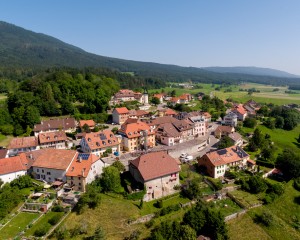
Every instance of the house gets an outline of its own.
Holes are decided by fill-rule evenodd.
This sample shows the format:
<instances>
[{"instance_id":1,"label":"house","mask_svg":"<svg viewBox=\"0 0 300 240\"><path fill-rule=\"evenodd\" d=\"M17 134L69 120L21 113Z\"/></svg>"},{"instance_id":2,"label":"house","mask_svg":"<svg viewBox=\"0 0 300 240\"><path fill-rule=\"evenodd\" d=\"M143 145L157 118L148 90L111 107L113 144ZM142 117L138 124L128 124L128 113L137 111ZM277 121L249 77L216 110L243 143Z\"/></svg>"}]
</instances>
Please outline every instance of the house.
<instances>
[{"instance_id":1,"label":"house","mask_svg":"<svg viewBox=\"0 0 300 240\"><path fill-rule=\"evenodd\" d=\"M226 170L227 170L231 167L233 167L237 166L241 168L247 166L247 162L249 159L249 155L241 148L237 146L233 146L228 148L222 149L216 151L210 152L206 154L199 159L198 160L198 165L202 167L204 166L209 176L216 178L223 177L225 174Z\"/></svg>"},{"instance_id":2,"label":"house","mask_svg":"<svg viewBox=\"0 0 300 240\"><path fill-rule=\"evenodd\" d=\"M193 135L197 137L199 136L203 136L206 134L207 130L207 125L203 113L198 111L193 111L193 112L186 113L188 112L181 112L176 116L175 117L180 120L185 120L192 123L194 127L193 130Z\"/></svg>"},{"instance_id":3,"label":"house","mask_svg":"<svg viewBox=\"0 0 300 240\"><path fill-rule=\"evenodd\" d=\"M149 127L146 123L135 119L128 119L121 127L118 131L118 135L119 133L122 137L122 139L121 146L122 150L132 152L132 151L143 150L154 147L155 145L155 131Z\"/></svg>"},{"instance_id":4,"label":"house","mask_svg":"<svg viewBox=\"0 0 300 240\"><path fill-rule=\"evenodd\" d=\"M148 92L145 88L144 90L144 93L136 92L133 91L128 89L121 89L113 96L110 102L111 104L115 104L123 102L133 101L137 101L140 103L147 105L148 103Z\"/></svg>"},{"instance_id":5,"label":"house","mask_svg":"<svg viewBox=\"0 0 300 240\"><path fill-rule=\"evenodd\" d=\"M94 121L95 120L80 120L79 123L79 127L82 131L85 125L87 125L91 130L95 128L96 124Z\"/></svg>"},{"instance_id":6,"label":"house","mask_svg":"<svg viewBox=\"0 0 300 240\"><path fill-rule=\"evenodd\" d=\"M55 132L51 132L39 133L38 136L39 144L40 148L49 148L62 149L66 149L67 147L67 137L65 132L63 131L57 131Z\"/></svg>"},{"instance_id":7,"label":"house","mask_svg":"<svg viewBox=\"0 0 300 240\"><path fill-rule=\"evenodd\" d=\"M155 94L154 93L153 98L158 98L161 104L162 102L163 104L164 98L166 95L163 93L159 94Z\"/></svg>"},{"instance_id":8,"label":"house","mask_svg":"<svg viewBox=\"0 0 300 240\"><path fill-rule=\"evenodd\" d=\"M100 131L98 132L84 133L80 142L80 146L82 151L85 153L92 153L98 156L102 156L104 152L108 150L112 152L112 153L119 152L120 152L120 142L121 142L120 138L116 137L111 130L105 129L107 130Z\"/></svg>"},{"instance_id":9,"label":"house","mask_svg":"<svg viewBox=\"0 0 300 240\"><path fill-rule=\"evenodd\" d=\"M73 150L55 149L50 148L46 149L42 149L32 152L27 156L33 161L32 166L32 174L36 179L45 181L51 183L55 181L59 181L66 182L66 173L71 165L72 161L75 159L78 153Z\"/></svg>"},{"instance_id":10,"label":"house","mask_svg":"<svg viewBox=\"0 0 300 240\"><path fill-rule=\"evenodd\" d=\"M20 155L12 157L6 158L1 158L0 161L0 179L5 183L3 184L8 183L19 177L27 174L28 164L28 162L24 153L21 153Z\"/></svg>"},{"instance_id":11,"label":"house","mask_svg":"<svg viewBox=\"0 0 300 240\"><path fill-rule=\"evenodd\" d=\"M261 105L256 102L255 101L251 99L252 100L247 101L243 106L247 112L249 114L247 115L254 116L255 116L257 111L261 108Z\"/></svg>"},{"instance_id":12,"label":"house","mask_svg":"<svg viewBox=\"0 0 300 240\"><path fill-rule=\"evenodd\" d=\"M218 126L215 131L214 134L214 135L216 138L220 138L224 136L228 136L229 134L234 132L235 130L235 128L231 126Z\"/></svg>"},{"instance_id":13,"label":"house","mask_svg":"<svg viewBox=\"0 0 300 240\"><path fill-rule=\"evenodd\" d=\"M153 152L142 155L136 159L129 161L129 170L134 179L138 182L144 184L146 191L146 193L144 197L144 201L149 201L160 198L166 196L175 192L174 187L179 185L179 173L180 169L178 163L175 159L168 155L164 150L160 152Z\"/></svg>"},{"instance_id":14,"label":"house","mask_svg":"<svg viewBox=\"0 0 300 240\"><path fill-rule=\"evenodd\" d=\"M0 159L7 157L9 156L7 156L8 150L5 148L1 148L0 146Z\"/></svg>"},{"instance_id":15,"label":"house","mask_svg":"<svg viewBox=\"0 0 300 240\"><path fill-rule=\"evenodd\" d=\"M76 157L72 162L66 174L66 181L71 188L76 191L80 191L85 192L86 190L86 185L92 182L93 181L102 174L102 170L105 165L105 163L97 156L93 154L79 153L78 153Z\"/></svg>"},{"instance_id":16,"label":"house","mask_svg":"<svg viewBox=\"0 0 300 240\"><path fill-rule=\"evenodd\" d=\"M144 110L129 110L129 118L141 119L148 118L150 116L149 112L148 112Z\"/></svg>"},{"instance_id":17,"label":"house","mask_svg":"<svg viewBox=\"0 0 300 240\"><path fill-rule=\"evenodd\" d=\"M202 112L202 114L204 117L206 122L211 122L211 114L207 112Z\"/></svg>"},{"instance_id":18,"label":"house","mask_svg":"<svg viewBox=\"0 0 300 240\"><path fill-rule=\"evenodd\" d=\"M13 138L10 142L7 148L7 156L15 156L20 153L23 152L27 152L37 150L39 149L38 142L38 138L37 138L33 136L29 137L23 137Z\"/></svg>"},{"instance_id":19,"label":"house","mask_svg":"<svg viewBox=\"0 0 300 240\"><path fill-rule=\"evenodd\" d=\"M158 110L158 116L161 117L167 116L171 117L175 117L177 114L177 112L172 109L168 108L166 108Z\"/></svg>"},{"instance_id":20,"label":"house","mask_svg":"<svg viewBox=\"0 0 300 240\"><path fill-rule=\"evenodd\" d=\"M119 124L123 124L129 117L129 111L126 107L122 107L120 108L116 108L114 109L112 114L113 122Z\"/></svg>"},{"instance_id":21,"label":"house","mask_svg":"<svg viewBox=\"0 0 300 240\"><path fill-rule=\"evenodd\" d=\"M232 112L229 112L228 114L224 116L224 122L223 120L224 125L226 125L230 126L235 127L237 126L238 118L236 114Z\"/></svg>"},{"instance_id":22,"label":"house","mask_svg":"<svg viewBox=\"0 0 300 240\"><path fill-rule=\"evenodd\" d=\"M187 93L185 93L178 97L172 97L170 101L169 101L172 106L175 106L177 104L184 104L189 103L192 99L192 95Z\"/></svg>"},{"instance_id":23,"label":"house","mask_svg":"<svg viewBox=\"0 0 300 240\"><path fill-rule=\"evenodd\" d=\"M244 121L247 116L247 112L245 108L244 108L242 104L239 104L235 106L232 110L232 112L236 114L238 118L239 119L237 120Z\"/></svg>"},{"instance_id":24,"label":"house","mask_svg":"<svg viewBox=\"0 0 300 240\"><path fill-rule=\"evenodd\" d=\"M36 135L37 137L39 133L48 132L60 131L71 132L75 132L76 130L76 126L77 124L74 118L63 118L61 119L52 119L43 121L39 124L34 125L34 129L33 129L35 137Z\"/></svg>"},{"instance_id":25,"label":"house","mask_svg":"<svg viewBox=\"0 0 300 240\"><path fill-rule=\"evenodd\" d=\"M243 144L243 140L242 136L238 133L236 132L232 132L234 133L230 133L228 136L231 140L233 145L238 146L240 146L240 148Z\"/></svg>"}]
</instances>

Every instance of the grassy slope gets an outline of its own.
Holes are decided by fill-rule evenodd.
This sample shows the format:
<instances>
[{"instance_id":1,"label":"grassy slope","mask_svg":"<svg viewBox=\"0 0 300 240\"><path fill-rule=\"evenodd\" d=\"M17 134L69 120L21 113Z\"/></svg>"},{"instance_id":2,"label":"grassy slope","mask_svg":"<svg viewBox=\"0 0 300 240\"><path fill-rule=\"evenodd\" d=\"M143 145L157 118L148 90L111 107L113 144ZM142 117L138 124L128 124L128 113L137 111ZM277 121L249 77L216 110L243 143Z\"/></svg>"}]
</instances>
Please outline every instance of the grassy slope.
<instances>
[{"instance_id":1,"label":"grassy slope","mask_svg":"<svg viewBox=\"0 0 300 240\"><path fill-rule=\"evenodd\" d=\"M18 215L2 229L1 228L0 235L0 239L8 239L13 238L20 232L24 230L27 225L39 216L39 214L35 213L21 213Z\"/></svg>"},{"instance_id":2,"label":"grassy slope","mask_svg":"<svg viewBox=\"0 0 300 240\"><path fill-rule=\"evenodd\" d=\"M122 198L115 197L111 197L106 195L102 195L102 201L99 207L95 209L87 209L83 214L79 215L75 213L71 213L63 223L67 229L71 229L77 226L81 223L84 222L88 223L89 227L89 234L93 233L97 226L100 225L104 229L107 234L107 238L112 240L117 239L122 239L127 236L136 229L144 232L146 229L143 225L139 224L135 225L128 225L127 222L130 219L134 219L139 217L139 209L130 202L132 201L125 200ZM78 239L82 239L83 236L78 236L77 240Z\"/></svg>"},{"instance_id":3,"label":"grassy slope","mask_svg":"<svg viewBox=\"0 0 300 240\"><path fill-rule=\"evenodd\" d=\"M0 133L0 146L2 146L7 147L9 143L13 137L14 136L5 136Z\"/></svg>"},{"instance_id":4,"label":"grassy slope","mask_svg":"<svg viewBox=\"0 0 300 240\"><path fill-rule=\"evenodd\" d=\"M57 215L61 218L64 214L63 212L49 212L43 216L35 223L33 227L31 227L27 232L26 230L25 236L33 236L34 232L41 227L47 226L48 230L53 226L48 223L48 220Z\"/></svg>"},{"instance_id":5,"label":"grassy slope","mask_svg":"<svg viewBox=\"0 0 300 240\"><path fill-rule=\"evenodd\" d=\"M293 240L300 239L300 231L295 230L291 225L293 216L297 216L300 220L300 205L294 202L295 197L300 196L300 192L294 189L292 185L292 180L286 186L285 193L271 204L250 210L247 215L229 222L228 226L230 235L232 239L246 239L250 240L259 239L278 239ZM254 219L256 214L261 214L265 210L270 212L274 215L275 221L274 225L270 227L266 227L262 225L254 223L253 219Z\"/></svg>"}]
</instances>

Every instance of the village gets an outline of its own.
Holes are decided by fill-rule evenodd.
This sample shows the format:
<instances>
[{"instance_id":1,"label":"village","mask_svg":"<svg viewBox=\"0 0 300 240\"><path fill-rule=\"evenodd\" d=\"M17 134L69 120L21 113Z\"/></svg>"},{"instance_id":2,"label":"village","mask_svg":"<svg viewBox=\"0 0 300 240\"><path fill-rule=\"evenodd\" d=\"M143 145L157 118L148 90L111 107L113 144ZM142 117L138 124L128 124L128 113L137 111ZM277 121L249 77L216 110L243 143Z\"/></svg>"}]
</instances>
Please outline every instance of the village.
<instances>
[{"instance_id":1,"label":"village","mask_svg":"<svg viewBox=\"0 0 300 240\"><path fill-rule=\"evenodd\" d=\"M33 212L46 214L51 208L59 206L70 210L75 207L88 185L92 183L102 175L104 169L109 166L115 166L118 162L125 168L121 171L130 174L131 184L127 190L129 195L142 192L141 201L149 202L177 194L180 189L187 190L192 184L192 179L184 181L186 172L197 172L202 180L197 179L205 188L212 189L206 193L201 193L202 198L206 201L222 201L222 199L232 199L232 204L236 205L231 215L227 216L227 220L237 217L248 209L263 204L257 200L244 203L239 197L229 193L240 188L240 184L235 181L242 174L253 174L261 171L264 177L283 174L276 168L264 172L257 168L255 160L243 149L249 142L235 128L249 117L254 117L261 106L252 100L242 104L233 104L226 111L226 115L213 121L210 113L202 111L179 112L171 108L177 104L189 104L195 97L199 102L205 94L199 94L195 96L186 93L178 97L171 97L164 93L149 95L146 89L141 93L126 89L122 89L113 96L110 102L112 115L111 121L105 124L100 124L91 119L78 121L71 117L45 120L33 127L34 136L13 138L6 148L0 148L0 177L3 183L10 183L21 176L28 175L32 177L39 188L31 192L20 209L21 212ZM136 109L128 109L124 104L134 102ZM191 199L198 199L197 193L192 193ZM221 148L225 138L228 142Z\"/></svg>"}]
</instances>

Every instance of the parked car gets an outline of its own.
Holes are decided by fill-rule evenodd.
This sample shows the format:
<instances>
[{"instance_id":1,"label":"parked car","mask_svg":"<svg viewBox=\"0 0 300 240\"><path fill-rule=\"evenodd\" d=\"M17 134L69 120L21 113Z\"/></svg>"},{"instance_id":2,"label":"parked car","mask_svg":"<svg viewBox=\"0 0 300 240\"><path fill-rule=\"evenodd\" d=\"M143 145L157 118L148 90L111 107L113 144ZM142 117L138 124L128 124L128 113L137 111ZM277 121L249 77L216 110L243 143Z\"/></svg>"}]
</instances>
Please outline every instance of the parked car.
<instances>
[{"instance_id":1,"label":"parked car","mask_svg":"<svg viewBox=\"0 0 300 240\"><path fill-rule=\"evenodd\" d=\"M187 163L193 161L193 156L189 155L185 156L187 157L181 158L182 163Z\"/></svg>"}]
</instances>

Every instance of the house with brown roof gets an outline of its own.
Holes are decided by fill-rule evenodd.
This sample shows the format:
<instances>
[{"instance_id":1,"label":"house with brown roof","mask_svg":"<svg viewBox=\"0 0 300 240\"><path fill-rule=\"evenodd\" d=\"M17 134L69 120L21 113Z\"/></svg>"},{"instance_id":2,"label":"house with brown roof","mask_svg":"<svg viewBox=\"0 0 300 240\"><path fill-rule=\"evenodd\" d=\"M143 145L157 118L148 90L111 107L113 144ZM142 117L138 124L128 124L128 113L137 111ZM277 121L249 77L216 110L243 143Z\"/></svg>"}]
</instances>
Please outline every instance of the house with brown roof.
<instances>
[{"instance_id":1,"label":"house with brown roof","mask_svg":"<svg viewBox=\"0 0 300 240\"><path fill-rule=\"evenodd\" d=\"M62 149L66 149L67 147L67 137L65 132L63 131L57 131L55 132L51 132L39 133L38 136L39 144L40 148L49 148Z\"/></svg>"},{"instance_id":2,"label":"house with brown roof","mask_svg":"<svg viewBox=\"0 0 300 240\"><path fill-rule=\"evenodd\" d=\"M243 106L247 112L249 114L247 115L254 116L255 116L257 111L261 108L261 105L254 101L255 100L250 99L250 100L246 102Z\"/></svg>"},{"instance_id":3,"label":"house with brown roof","mask_svg":"<svg viewBox=\"0 0 300 240\"><path fill-rule=\"evenodd\" d=\"M80 127L81 131L86 124L91 130L94 129L96 124L94 120L80 120L79 123L79 129Z\"/></svg>"},{"instance_id":4,"label":"house with brown roof","mask_svg":"<svg viewBox=\"0 0 300 240\"><path fill-rule=\"evenodd\" d=\"M13 138L10 142L7 148L7 156L15 156L20 153L25 152L27 152L37 150L39 149L38 142L38 138L37 138L33 136L29 137L21 137Z\"/></svg>"},{"instance_id":5,"label":"house with brown roof","mask_svg":"<svg viewBox=\"0 0 300 240\"><path fill-rule=\"evenodd\" d=\"M19 177L27 174L27 170L29 167L28 162L24 153L21 153L20 155L12 157L6 158L1 158L0 161L0 179L5 183L3 184L8 183Z\"/></svg>"},{"instance_id":6,"label":"house with brown roof","mask_svg":"<svg viewBox=\"0 0 300 240\"><path fill-rule=\"evenodd\" d=\"M170 146L183 142L194 139L194 123L190 121L180 120L177 119L172 117L160 117L153 119L146 122L150 127L156 131L156 139L162 143L167 145Z\"/></svg>"},{"instance_id":7,"label":"house with brown roof","mask_svg":"<svg viewBox=\"0 0 300 240\"><path fill-rule=\"evenodd\" d=\"M93 181L102 174L102 170L104 166L105 168L105 163L97 156L93 154L85 153L79 153L71 164L66 174L66 181L71 188L76 191L86 192L86 185L92 182Z\"/></svg>"},{"instance_id":8,"label":"house with brown roof","mask_svg":"<svg viewBox=\"0 0 300 240\"><path fill-rule=\"evenodd\" d=\"M136 159L129 162L129 170L134 179L138 182L144 184L146 191L146 193L144 197L144 201L149 201L163 197L164 197L175 192L174 187L179 185L179 173L180 169L178 163L175 159L168 155L164 150L160 152L153 152L142 155Z\"/></svg>"},{"instance_id":9,"label":"house with brown roof","mask_svg":"<svg viewBox=\"0 0 300 240\"><path fill-rule=\"evenodd\" d=\"M39 124L34 125L34 129L33 129L35 137L36 135L37 137L39 133L49 132L60 131L71 132L75 132L77 124L75 119L73 118L64 118L60 119L52 119L43 121Z\"/></svg>"},{"instance_id":10,"label":"house with brown roof","mask_svg":"<svg viewBox=\"0 0 300 240\"><path fill-rule=\"evenodd\" d=\"M115 108L113 111L112 116L113 122L119 124L123 124L129 117L129 111L126 107L123 107L119 108Z\"/></svg>"},{"instance_id":11,"label":"house with brown roof","mask_svg":"<svg viewBox=\"0 0 300 240\"><path fill-rule=\"evenodd\" d=\"M231 140L233 145L238 146L240 146L240 148L243 144L243 140L242 136L238 133L236 132L232 132L234 133L230 133L228 136Z\"/></svg>"},{"instance_id":12,"label":"house with brown roof","mask_svg":"<svg viewBox=\"0 0 300 240\"><path fill-rule=\"evenodd\" d=\"M148 112L144 110L129 110L129 118L142 119L150 117L150 116L149 112Z\"/></svg>"},{"instance_id":13,"label":"house with brown roof","mask_svg":"<svg viewBox=\"0 0 300 240\"><path fill-rule=\"evenodd\" d=\"M132 119L128 119L121 127L118 131L118 132L122 137L121 148L122 150L131 152L139 150L143 150L154 147L155 145L155 132L154 130L150 128L150 126L145 123L138 120Z\"/></svg>"},{"instance_id":14,"label":"house with brown roof","mask_svg":"<svg viewBox=\"0 0 300 240\"><path fill-rule=\"evenodd\" d=\"M218 126L214 132L214 135L215 137L220 139L221 137L226 136L227 136L235 131L235 128L231 126Z\"/></svg>"},{"instance_id":15,"label":"house with brown roof","mask_svg":"<svg viewBox=\"0 0 300 240\"><path fill-rule=\"evenodd\" d=\"M158 116L161 117L167 116L171 117L175 117L177 114L177 112L172 109L168 108L166 108L158 110Z\"/></svg>"},{"instance_id":16,"label":"house with brown roof","mask_svg":"<svg viewBox=\"0 0 300 240\"><path fill-rule=\"evenodd\" d=\"M161 93L159 94L155 94L154 93L153 98L158 98L161 104L162 102L163 104L164 98L166 95L165 93Z\"/></svg>"},{"instance_id":17,"label":"house with brown roof","mask_svg":"<svg viewBox=\"0 0 300 240\"><path fill-rule=\"evenodd\" d=\"M211 177L216 178L223 177L225 174L226 170L227 170L231 167L237 167L235 166L242 168L247 166L247 161L250 159L248 154L241 148L237 146L233 146L228 148L222 149L207 153L198 160L198 165L202 167L204 166L205 167L207 172Z\"/></svg>"},{"instance_id":18,"label":"house with brown roof","mask_svg":"<svg viewBox=\"0 0 300 240\"><path fill-rule=\"evenodd\" d=\"M84 133L80 142L81 150L85 153L92 153L98 156L98 157L102 156L105 151L109 149L111 149L112 153L119 152L120 152L120 147L121 139L115 136L111 130L105 129L107 130L100 131L98 132Z\"/></svg>"},{"instance_id":19,"label":"house with brown roof","mask_svg":"<svg viewBox=\"0 0 300 240\"><path fill-rule=\"evenodd\" d=\"M32 174L36 179L45 181L51 183L55 181L59 181L66 182L66 173L74 160L78 154L76 151L72 150L56 149L49 148L47 149L42 149L32 152L28 155L27 153L28 158L32 161Z\"/></svg>"}]
</instances>

